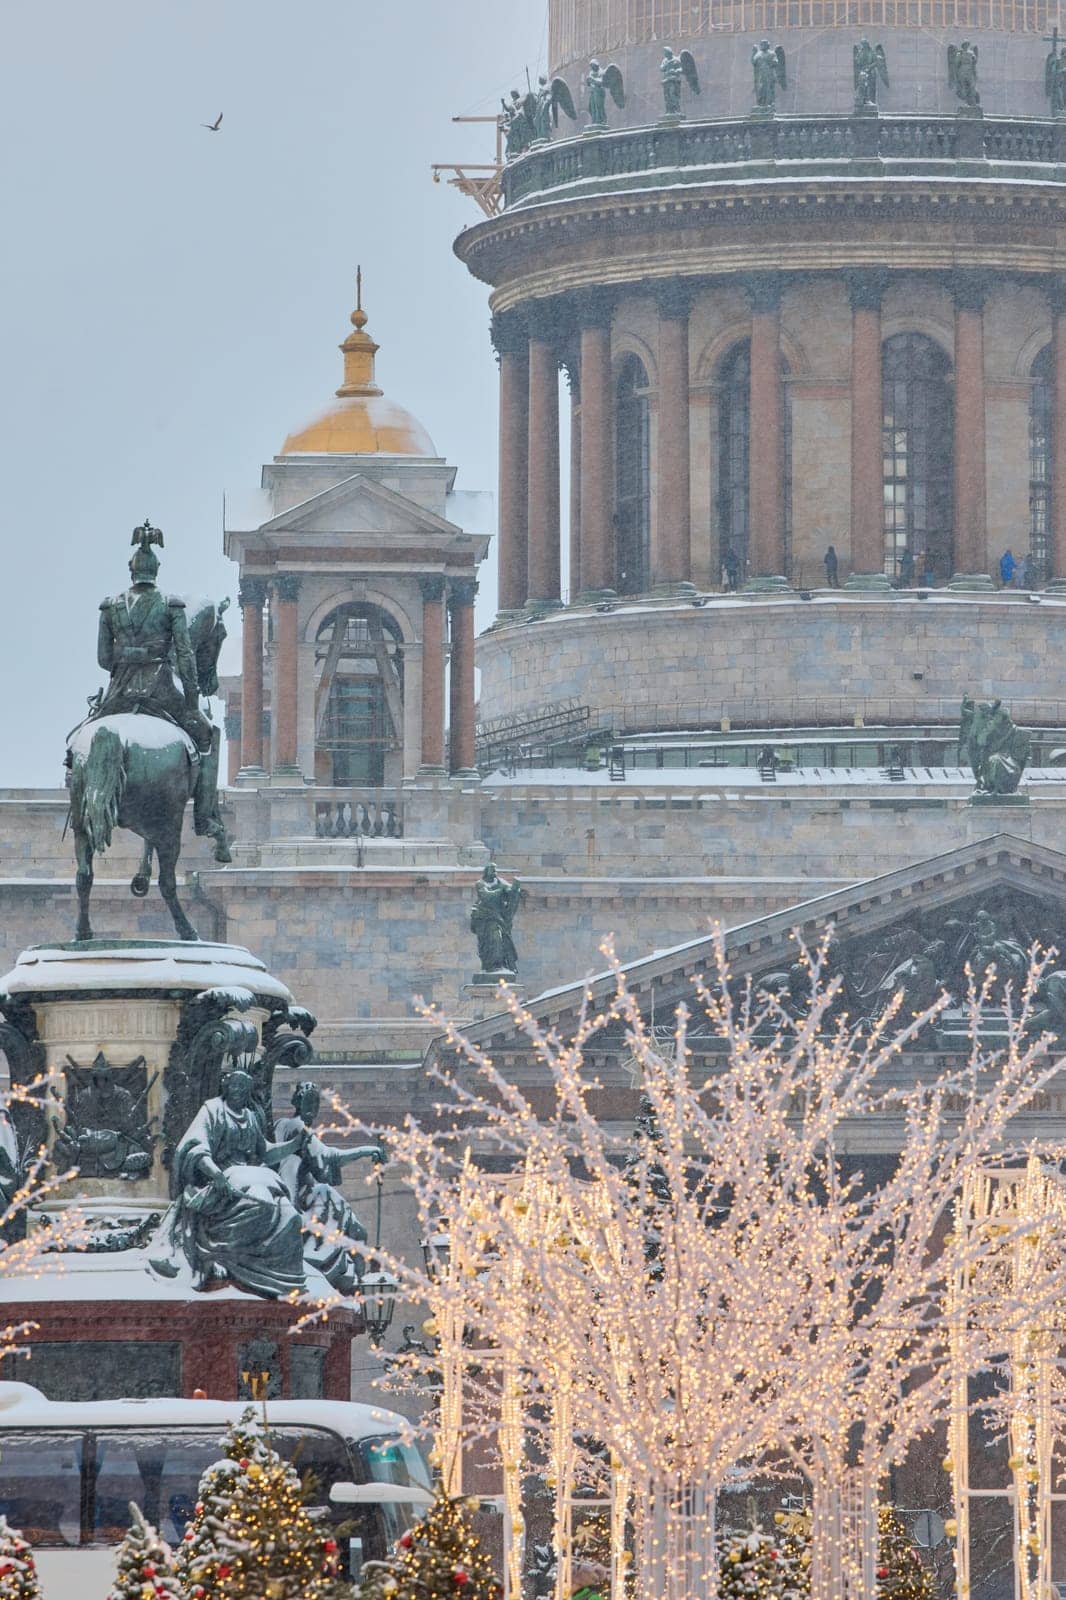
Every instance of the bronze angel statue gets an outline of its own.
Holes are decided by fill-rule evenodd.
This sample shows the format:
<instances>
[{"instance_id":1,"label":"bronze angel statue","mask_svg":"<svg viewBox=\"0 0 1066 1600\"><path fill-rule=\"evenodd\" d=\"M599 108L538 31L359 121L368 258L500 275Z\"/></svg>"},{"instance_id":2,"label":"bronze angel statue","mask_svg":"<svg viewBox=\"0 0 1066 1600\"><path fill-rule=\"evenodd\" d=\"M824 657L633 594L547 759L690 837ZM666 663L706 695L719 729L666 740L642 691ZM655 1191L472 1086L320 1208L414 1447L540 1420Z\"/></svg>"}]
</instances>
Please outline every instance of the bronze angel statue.
<instances>
[{"instance_id":1,"label":"bronze angel statue","mask_svg":"<svg viewBox=\"0 0 1066 1600\"><path fill-rule=\"evenodd\" d=\"M664 54L660 69L664 102L664 115L669 118L683 117L682 103L683 87L686 83L695 96L700 95L700 82L696 63L692 54L685 49L676 56L671 46L664 46Z\"/></svg>"},{"instance_id":2,"label":"bronze angel statue","mask_svg":"<svg viewBox=\"0 0 1066 1600\"><path fill-rule=\"evenodd\" d=\"M864 37L853 47L853 68L856 112L876 107L879 81L887 88L889 81L885 51L881 44L873 45Z\"/></svg>"},{"instance_id":3,"label":"bronze angel statue","mask_svg":"<svg viewBox=\"0 0 1066 1600\"><path fill-rule=\"evenodd\" d=\"M569 86L563 78L557 77L549 80L546 75L540 74L536 88L530 90L525 103L525 113L527 121L533 132L533 143L540 143L550 140L553 127L558 128L560 110L571 120L576 120L576 110Z\"/></svg>"},{"instance_id":4,"label":"bronze angel statue","mask_svg":"<svg viewBox=\"0 0 1066 1600\"><path fill-rule=\"evenodd\" d=\"M785 53L783 46L772 48L768 40L764 39L752 51L755 104L757 108L772 110L775 105L777 88L787 89Z\"/></svg>"},{"instance_id":5,"label":"bronze angel statue","mask_svg":"<svg viewBox=\"0 0 1066 1600\"><path fill-rule=\"evenodd\" d=\"M978 91L978 47L966 39L962 44L957 46L953 44L948 46L948 79L958 98L964 105L975 107L980 106L980 95Z\"/></svg>"},{"instance_id":6,"label":"bronze angel statue","mask_svg":"<svg viewBox=\"0 0 1066 1600\"><path fill-rule=\"evenodd\" d=\"M609 92L617 108L624 108L625 103L624 82L620 69L613 63L602 69L598 60L592 59L584 83L588 96L588 111L591 128L603 128L607 127L607 96Z\"/></svg>"}]
</instances>

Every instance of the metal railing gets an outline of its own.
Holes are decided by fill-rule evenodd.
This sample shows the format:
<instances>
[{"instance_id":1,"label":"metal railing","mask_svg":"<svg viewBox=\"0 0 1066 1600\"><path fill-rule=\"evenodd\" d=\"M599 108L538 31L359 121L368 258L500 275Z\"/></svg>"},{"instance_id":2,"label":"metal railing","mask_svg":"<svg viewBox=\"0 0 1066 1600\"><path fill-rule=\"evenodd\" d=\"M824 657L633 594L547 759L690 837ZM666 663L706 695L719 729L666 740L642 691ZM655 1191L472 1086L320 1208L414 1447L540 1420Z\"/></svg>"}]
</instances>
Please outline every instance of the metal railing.
<instances>
[{"instance_id":1,"label":"metal railing","mask_svg":"<svg viewBox=\"0 0 1066 1600\"><path fill-rule=\"evenodd\" d=\"M959 160L987 162L997 176L1039 176L1043 181L1062 182L1061 164L1066 162L1066 123L1061 119L984 118L968 119L951 116L822 116L778 116L758 121L742 118L614 130L595 138L572 138L527 152L507 165L502 178L507 208L560 187L584 183L599 185L665 169L706 168L709 180L757 176L833 176L860 160L867 176L871 160L884 162L886 172L906 170L908 175L936 175L954 171Z\"/></svg>"},{"instance_id":2,"label":"metal railing","mask_svg":"<svg viewBox=\"0 0 1066 1600\"><path fill-rule=\"evenodd\" d=\"M790 696L715 700L609 704L595 707L597 722L613 727L619 737L668 731L714 732L752 728L830 728L959 726L961 697L839 696ZM1066 700L1022 698L1005 693L1001 696L1015 722L1022 727L1066 729Z\"/></svg>"}]
</instances>

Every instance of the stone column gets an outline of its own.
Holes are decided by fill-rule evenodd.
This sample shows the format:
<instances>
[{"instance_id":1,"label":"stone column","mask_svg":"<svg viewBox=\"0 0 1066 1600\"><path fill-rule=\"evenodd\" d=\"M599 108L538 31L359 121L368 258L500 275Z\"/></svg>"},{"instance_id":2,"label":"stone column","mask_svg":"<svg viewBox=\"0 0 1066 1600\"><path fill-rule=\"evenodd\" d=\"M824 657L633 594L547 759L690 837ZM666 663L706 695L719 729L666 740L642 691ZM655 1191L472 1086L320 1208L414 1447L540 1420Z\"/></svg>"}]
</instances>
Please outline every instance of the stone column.
<instances>
[{"instance_id":1,"label":"stone column","mask_svg":"<svg viewBox=\"0 0 1066 1600\"><path fill-rule=\"evenodd\" d=\"M849 589L891 590L890 581L884 570L884 408L882 386L882 344L881 307L887 276L879 270L846 272L852 310L851 397L851 571L846 585Z\"/></svg>"},{"instance_id":2,"label":"stone column","mask_svg":"<svg viewBox=\"0 0 1066 1600\"><path fill-rule=\"evenodd\" d=\"M1066 588L1066 275L1059 275L1053 281L1050 293L1052 320L1051 498L1047 582L1050 586Z\"/></svg>"},{"instance_id":3,"label":"stone column","mask_svg":"<svg viewBox=\"0 0 1066 1600\"><path fill-rule=\"evenodd\" d=\"M276 605L276 649L273 706L273 718L275 727L273 774L287 778L301 776L297 762L298 734L298 624L297 609L300 579L292 574L277 577L273 582Z\"/></svg>"},{"instance_id":4,"label":"stone column","mask_svg":"<svg viewBox=\"0 0 1066 1600\"><path fill-rule=\"evenodd\" d=\"M267 586L265 578L241 577L239 584L239 602L242 613L241 736L239 778L255 779L264 775L262 724L263 720L263 615Z\"/></svg>"},{"instance_id":5,"label":"stone column","mask_svg":"<svg viewBox=\"0 0 1066 1600\"><path fill-rule=\"evenodd\" d=\"M524 327L514 313L493 317L492 337L500 360L499 460L498 609L501 615L521 611L527 598L527 551L529 403L528 341Z\"/></svg>"},{"instance_id":6,"label":"stone column","mask_svg":"<svg viewBox=\"0 0 1066 1600\"><path fill-rule=\"evenodd\" d=\"M560 605L560 479L558 363L555 343L558 333L558 310L551 302L531 310L528 362L529 393L528 414L528 564L527 601L537 611Z\"/></svg>"},{"instance_id":7,"label":"stone column","mask_svg":"<svg viewBox=\"0 0 1066 1600\"><path fill-rule=\"evenodd\" d=\"M986 413L983 327L983 310L988 287L986 279L979 273L959 272L953 278L955 313L954 336L954 526L954 572L950 587L987 590L993 587L989 572L986 521Z\"/></svg>"},{"instance_id":8,"label":"stone column","mask_svg":"<svg viewBox=\"0 0 1066 1600\"><path fill-rule=\"evenodd\" d=\"M239 693L231 692L227 698L224 725L227 743L227 785L232 788L236 784L241 764L242 745L241 732L241 698Z\"/></svg>"},{"instance_id":9,"label":"stone column","mask_svg":"<svg viewBox=\"0 0 1066 1600\"><path fill-rule=\"evenodd\" d=\"M611 301L597 292L580 303L581 467L580 488L581 504L581 594L591 597L614 594L615 564L613 444L614 413L611 362Z\"/></svg>"},{"instance_id":10,"label":"stone column","mask_svg":"<svg viewBox=\"0 0 1066 1600\"><path fill-rule=\"evenodd\" d=\"M433 575L420 578L420 584L423 600L422 632L421 769L437 772L445 771L444 750L444 604L445 578Z\"/></svg>"},{"instance_id":11,"label":"stone column","mask_svg":"<svg viewBox=\"0 0 1066 1600\"><path fill-rule=\"evenodd\" d=\"M655 588L665 592L691 591L691 512L689 390L689 322L691 286L679 281L662 287L657 294L659 315L659 405L657 459L657 523L652 565L652 581Z\"/></svg>"},{"instance_id":12,"label":"stone column","mask_svg":"<svg viewBox=\"0 0 1066 1600\"><path fill-rule=\"evenodd\" d=\"M572 604L581 589L581 456L580 357L575 351L564 362L570 393L570 484L569 507L569 573L568 578L569 598Z\"/></svg>"},{"instance_id":13,"label":"stone column","mask_svg":"<svg viewBox=\"0 0 1066 1600\"><path fill-rule=\"evenodd\" d=\"M780 305L783 285L779 273L751 274L745 281L752 302L750 408L749 481L749 586L758 589L780 589L789 587L784 572L784 396L781 371L780 340Z\"/></svg>"},{"instance_id":14,"label":"stone column","mask_svg":"<svg viewBox=\"0 0 1066 1600\"><path fill-rule=\"evenodd\" d=\"M466 778L477 776L475 743L474 606L478 585L474 579L451 580L448 597L451 626L450 698L449 719L449 767L452 775Z\"/></svg>"}]
</instances>

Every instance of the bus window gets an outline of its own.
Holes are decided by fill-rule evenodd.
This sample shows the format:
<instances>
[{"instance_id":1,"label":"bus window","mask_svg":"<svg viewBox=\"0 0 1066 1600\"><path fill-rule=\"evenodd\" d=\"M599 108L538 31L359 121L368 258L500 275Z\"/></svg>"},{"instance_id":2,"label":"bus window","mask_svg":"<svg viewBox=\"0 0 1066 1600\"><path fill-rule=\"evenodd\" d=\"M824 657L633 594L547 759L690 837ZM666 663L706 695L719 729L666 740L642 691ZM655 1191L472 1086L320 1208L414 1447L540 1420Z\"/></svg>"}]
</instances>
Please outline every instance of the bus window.
<instances>
[{"instance_id":1,"label":"bus window","mask_svg":"<svg viewBox=\"0 0 1066 1600\"><path fill-rule=\"evenodd\" d=\"M282 1458L291 1463L301 1480L307 1505L323 1507L329 1506L329 1491L334 1482L347 1480L351 1474L348 1453L340 1436L320 1427L272 1426L270 1430L270 1441Z\"/></svg>"},{"instance_id":2,"label":"bus window","mask_svg":"<svg viewBox=\"0 0 1066 1600\"><path fill-rule=\"evenodd\" d=\"M433 1487L429 1469L422 1454L414 1445L406 1444L395 1438L379 1437L351 1441L362 1461L367 1480L423 1488L431 1492Z\"/></svg>"},{"instance_id":3,"label":"bus window","mask_svg":"<svg viewBox=\"0 0 1066 1600\"><path fill-rule=\"evenodd\" d=\"M83 1436L80 1430L19 1431L5 1429L0 1437L0 1512L37 1548L68 1548L80 1544L81 1528Z\"/></svg>"}]
</instances>

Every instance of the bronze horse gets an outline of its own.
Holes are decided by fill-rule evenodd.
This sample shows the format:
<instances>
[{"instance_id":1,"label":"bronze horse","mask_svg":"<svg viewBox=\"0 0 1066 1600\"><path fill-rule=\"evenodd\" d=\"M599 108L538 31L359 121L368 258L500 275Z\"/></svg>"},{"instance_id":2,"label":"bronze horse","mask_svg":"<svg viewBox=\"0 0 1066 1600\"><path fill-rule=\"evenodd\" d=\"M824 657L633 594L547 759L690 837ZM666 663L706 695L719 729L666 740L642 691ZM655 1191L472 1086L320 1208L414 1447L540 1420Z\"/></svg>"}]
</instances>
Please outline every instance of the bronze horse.
<instances>
[{"instance_id":1,"label":"bronze horse","mask_svg":"<svg viewBox=\"0 0 1066 1600\"><path fill-rule=\"evenodd\" d=\"M140 898L148 894L152 856L157 856L159 888L180 939L193 942L199 938L177 898L176 874L185 808L190 798L196 801L196 832L215 838L215 860L230 861L225 829L208 800L204 772L211 763L217 773L219 734L216 728L212 750L202 755L189 735L164 717L133 712L88 720L72 733L68 742L70 773L70 816L74 836L78 904L77 941L93 939L89 912L94 856L109 848L115 826L137 833L145 843L141 863L130 890ZM221 619L226 603L201 606L190 621L189 632L195 655L200 693L207 695L217 692L217 658L226 632Z\"/></svg>"}]
</instances>

